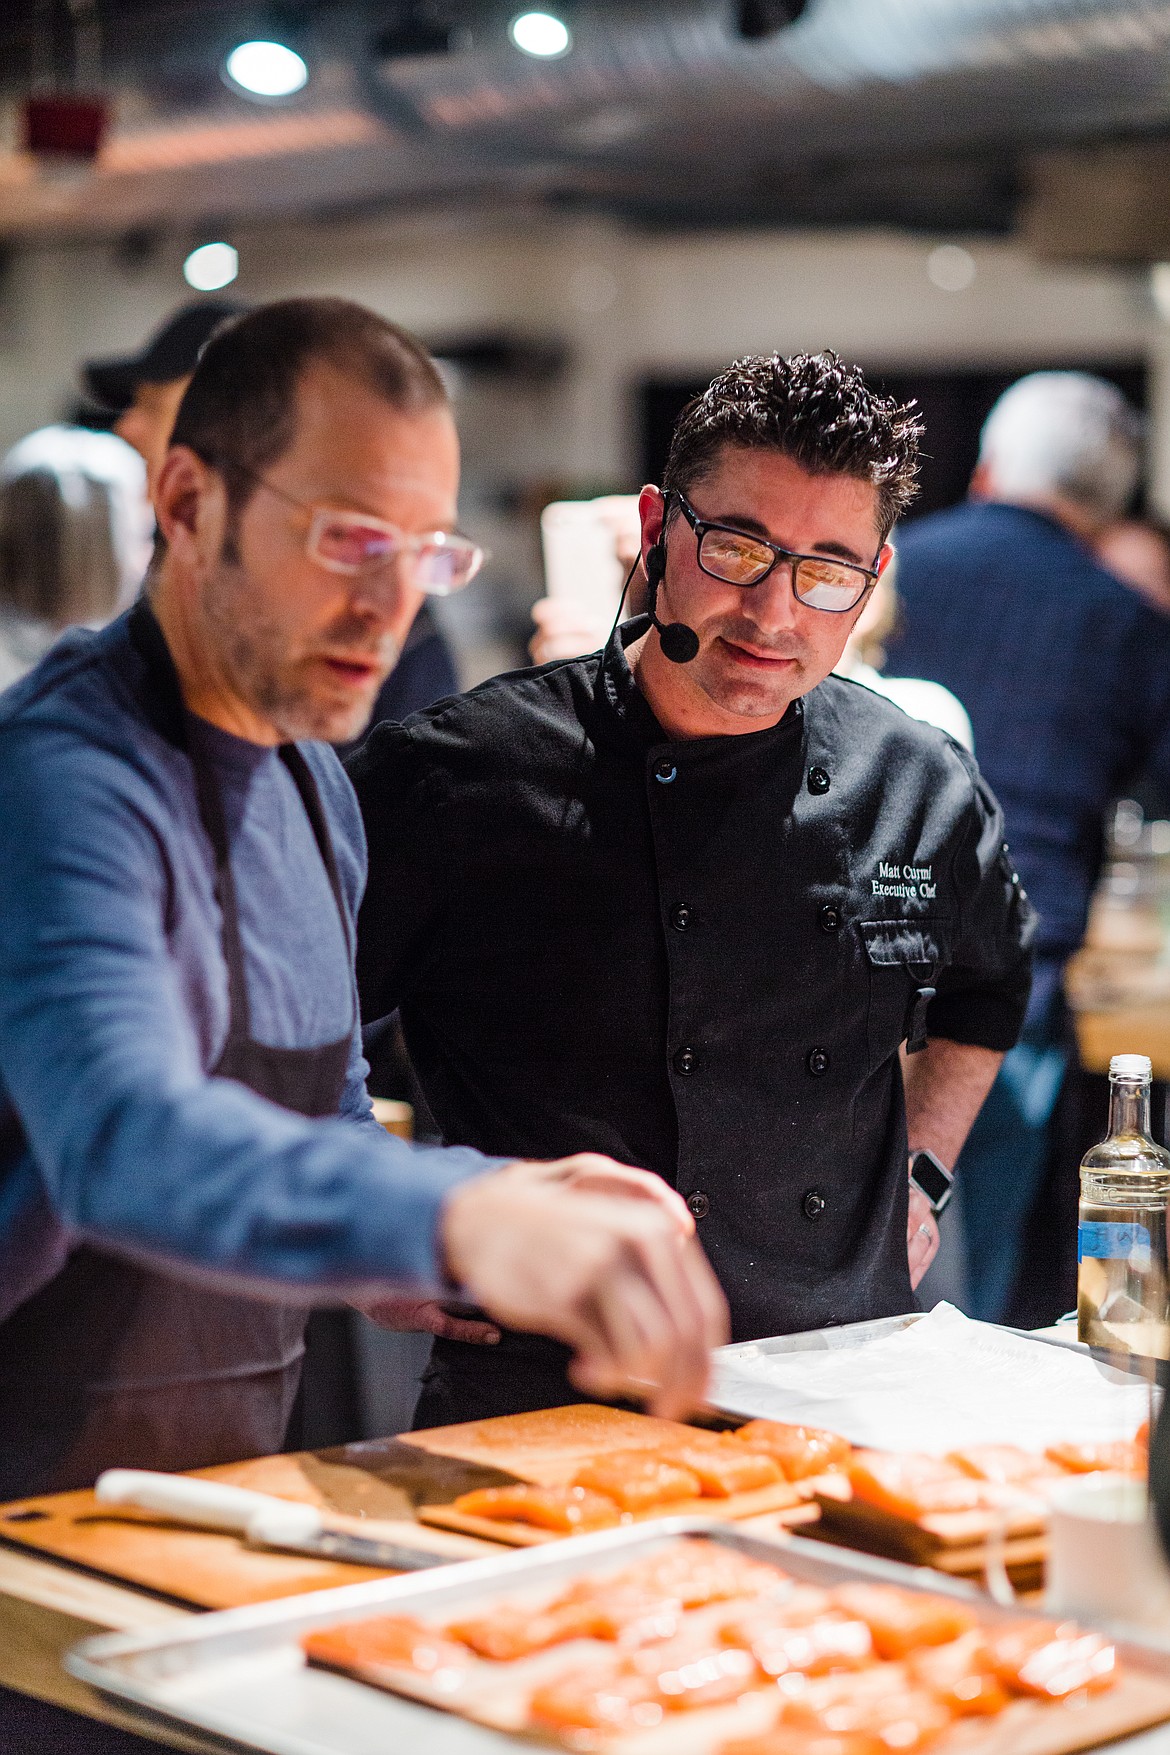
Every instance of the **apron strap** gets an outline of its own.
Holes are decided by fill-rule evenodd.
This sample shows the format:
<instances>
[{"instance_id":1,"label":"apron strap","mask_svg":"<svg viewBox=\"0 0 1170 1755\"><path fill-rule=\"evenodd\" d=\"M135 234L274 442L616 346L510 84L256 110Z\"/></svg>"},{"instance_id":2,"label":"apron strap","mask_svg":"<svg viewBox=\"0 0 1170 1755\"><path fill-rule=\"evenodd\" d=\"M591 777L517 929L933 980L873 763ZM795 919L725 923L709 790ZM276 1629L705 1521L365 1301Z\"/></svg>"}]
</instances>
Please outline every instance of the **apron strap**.
<instances>
[{"instance_id":1,"label":"apron strap","mask_svg":"<svg viewBox=\"0 0 1170 1755\"><path fill-rule=\"evenodd\" d=\"M129 613L130 639L144 661L150 677L148 713L161 735L189 756L201 819L212 846L215 864L215 892L222 916L221 943L226 967L229 1004L229 1038L251 1039L250 1009L236 895L221 795L212 772L189 736L189 719L175 665L161 628L145 596L140 597ZM277 751L296 785L329 879L351 965L355 948L332 843L317 784L300 749L294 744L284 744ZM357 1014L354 1000L353 1022Z\"/></svg>"},{"instance_id":2,"label":"apron strap","mask_svg":"<svg viewBox=\"0 0 1170 1755\"><path fill-rule=\"evenodd\" d=\"M302 752L296 744L281 745L278 752L296 785L323 861L336 904L348 953L352 961L355 948L352 941L351 926L342 888L333 845L316 781Z\"/></svg>"}]
</instances>

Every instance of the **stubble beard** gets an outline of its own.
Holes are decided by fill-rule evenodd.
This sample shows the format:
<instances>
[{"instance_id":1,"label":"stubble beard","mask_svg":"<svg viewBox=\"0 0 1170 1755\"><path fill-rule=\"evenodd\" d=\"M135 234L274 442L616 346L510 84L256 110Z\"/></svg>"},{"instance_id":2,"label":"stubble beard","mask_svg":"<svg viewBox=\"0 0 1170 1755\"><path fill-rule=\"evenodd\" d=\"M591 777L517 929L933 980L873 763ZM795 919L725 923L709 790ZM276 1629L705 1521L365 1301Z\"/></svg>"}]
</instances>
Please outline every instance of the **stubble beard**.
<instances>
[{"instance_id":1,"label":"stubble beard","mask_svg":"<svg viewBox=\"0 0 1170 1755\"><path fill-rule=\"evenodd\" d=\"M328 649L335 655L348 650L368 661L374 657L381 666L376 684L357 698L338 683L331 689L321 679L321 667L290 653L288 630L258 609L241 566L225 558L208 584L203 597L203 610L232 689L274 729L283 743L304 740L344 743L359 737L369 723L378 691L401 654L393 637L385 633L373 640L357 617L335 625L327 632Z\"/></svg>"},{"instance_id":2,"label":"stubble beard","mask_svg":"<svg viewBox=\"0 0 1170 1755\"><path fill-rule=\"evenodd\" d=\"M779 720L798 696L806 691L807 657L803 651L790 649L790 643L778 649L780 656L796 658L797 666L777 678L737 676L732 668L736 660L721 653L717 642L721 636L732 642L740 641L759 650L768 650L769 643L748 625L727 623L704 631L701 649L694 666L695 680L716 706L735 717Z\"/></svg>"}]
</instances>

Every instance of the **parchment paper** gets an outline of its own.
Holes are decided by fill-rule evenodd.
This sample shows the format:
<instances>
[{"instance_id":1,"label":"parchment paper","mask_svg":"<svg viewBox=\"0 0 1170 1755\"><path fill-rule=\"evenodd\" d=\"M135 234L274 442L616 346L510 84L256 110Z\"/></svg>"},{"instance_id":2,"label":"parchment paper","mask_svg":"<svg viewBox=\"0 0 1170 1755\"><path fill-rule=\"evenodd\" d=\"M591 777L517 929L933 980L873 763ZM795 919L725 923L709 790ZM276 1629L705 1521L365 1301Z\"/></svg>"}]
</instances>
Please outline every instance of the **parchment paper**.
<instances>
[{"instance_id":1,"label":"parchment paper","mask_svg":"<svg viewBox=\"0 0 1170 1755\"><path fill-rule=\"evenodd\" d=\"M943 1302L913 1326L859 1348L787 1354L739 1349L733 1359L717 1359L710 1400L728 1412L820 1426L838 1432L856 1444L896 1451L944 1452L971 1443L1007 1443L1038 1451L1052 1443L1109 1441L1131 1437L1148 1412L1147 1384L1098 1364L1087 1355L1025 1339L968 1318Z\"/></svg>"}]
</instances>

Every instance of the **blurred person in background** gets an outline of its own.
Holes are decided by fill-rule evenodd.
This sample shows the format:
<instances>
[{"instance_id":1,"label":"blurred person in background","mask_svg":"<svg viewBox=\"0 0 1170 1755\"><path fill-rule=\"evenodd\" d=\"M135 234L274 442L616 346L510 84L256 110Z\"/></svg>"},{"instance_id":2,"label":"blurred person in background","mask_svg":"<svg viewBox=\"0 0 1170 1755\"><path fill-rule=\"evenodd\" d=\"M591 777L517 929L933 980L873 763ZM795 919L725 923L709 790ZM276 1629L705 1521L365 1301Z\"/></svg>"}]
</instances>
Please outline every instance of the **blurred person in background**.
<instances>
[{"instance_id":1,"label":"blurred person in background","mask_svg":"<svg viewBox=\"0 0 1170 1755\"><path fill-rule=\"evenodd\" d=\"M864 685L899 706L910 717L940 728L969 751L975 749L970 717L958 699L942 685L921 678L884 675L888 643L897 628L899 613L896 579L898 564L896 550L892 562L877 582L833 672Z\"/></svg>"},{"instance_id":2,"label":"blurred person in background","mask_svg":"<svg viewBox=\"0 0 1170 1755\"><path fill-rule=\"evenodd\" d=\"M1105 527L1095 543L1096 556L1110 572L1137 591L1156 609L1170 617L1170 527L1156 519L1124 519Z\"/></svg>"},{"instance_id":3,"label":"blurred person in background","mask_svg":"<svg viewBox=\"0 0 1170 1755\"><path fill-rule=\"evenodd\" d=\"M968 501L907 526L898 537L902 629L889 646L896 667L942 683L960 699L970 715L981 769L1002 805L1013 860L1039 914L1033 991L1021 1044L1010 1053L963 1151L957 1179L967 1241L966 1272L970 1314L992 1321L1005 1317L1020 1275L1024 1230L1046 1169L1053 1113L1073 1048L1062 988L1064 964L1082 942L1091 895L1101 866L1107 812L1143 766L1170 778L1170 623L1101 564L1093 545L1123 514L1138 479L1140 422L1115 386L1083 373L1041 372L1020 380L1003 395L986 420ZM1074 1247L1049 1226L1039 1262Z\"/></svg>"},{"instance_id":4,"label":"blurred person in background","mask_svg":"<svg viewBox=\"0 0 1170 1755\"><path fill-rule=\"evenodd\" d=\"M17 443L0 464L0 690L11 685L40 659L65 629L74 625L101 626L131 602L149 562L151 521L144 495L145 473L139 457L117 437L73 427L53 426L38 430Z\"/></svg>"},{"instance_id":5,"label":"blurred person in background","mask_svg":"<svg viewBox=\"0 0 1170 1755\"><path fill-rule=\"evenodd\" d=\"M251 307L229 299L205 299L185 304L165 320L136 354L91 360L81 367L81 381L88 395L104 409L116 412L112 430L141 454L146 466L148 490L152 498L160 469L165 459L177 411L203 346L224 321L243 314ZM400 720L441 698L458 692L459 682L454 658L429 606L424 604L408 635L399 662L385 682L372 711L370 724ZM342 755L355 746L348 742L339 747Z\"/></svg>"}]
</instances>

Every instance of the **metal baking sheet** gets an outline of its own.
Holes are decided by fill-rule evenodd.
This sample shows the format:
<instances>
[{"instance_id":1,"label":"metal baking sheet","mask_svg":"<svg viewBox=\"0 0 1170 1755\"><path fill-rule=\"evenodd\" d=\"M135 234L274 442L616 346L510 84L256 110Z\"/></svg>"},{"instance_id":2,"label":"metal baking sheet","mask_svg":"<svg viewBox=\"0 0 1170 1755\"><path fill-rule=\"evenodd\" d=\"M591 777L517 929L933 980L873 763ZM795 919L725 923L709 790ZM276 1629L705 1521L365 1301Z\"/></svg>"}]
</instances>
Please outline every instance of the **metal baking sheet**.
<instances>
[{"instance_id":1,"label":"metal baking sheet","mask_svg":"<svg viewBox=\"0 0 1170 1755\"><path fill-rule=\"evenodd\" d=\"M590 1570L610 1568L651 1552L682 1535L695 1534L780 1566L797 1578L826 1585L865 1578L978 1601L987 1620L1019 1619L1026 1610L1000 1610L969 1587L940 1575L796 1539L780 1543L708 1520L687 1518L568 1539L553 1545L445 1567L434 1575L414 1574L202 1617L190 1625L146 1635L113 1634L87 1640L67 1655L69 1672L122 1703L221 1739L229 1746L281 1755L499 1755L534 1748L531 1740L512 1737L305 1663L298 1641L308 1631L384 1611L446 1616L489 1603L504 1591L557 1585ZM1170 1726L1110 1744L1111 1750L1139 1755L1170 1755ZM1166 1656L1118 1643L1128 1662L1165 1674Z\"/></svg>"}]
</instances>

